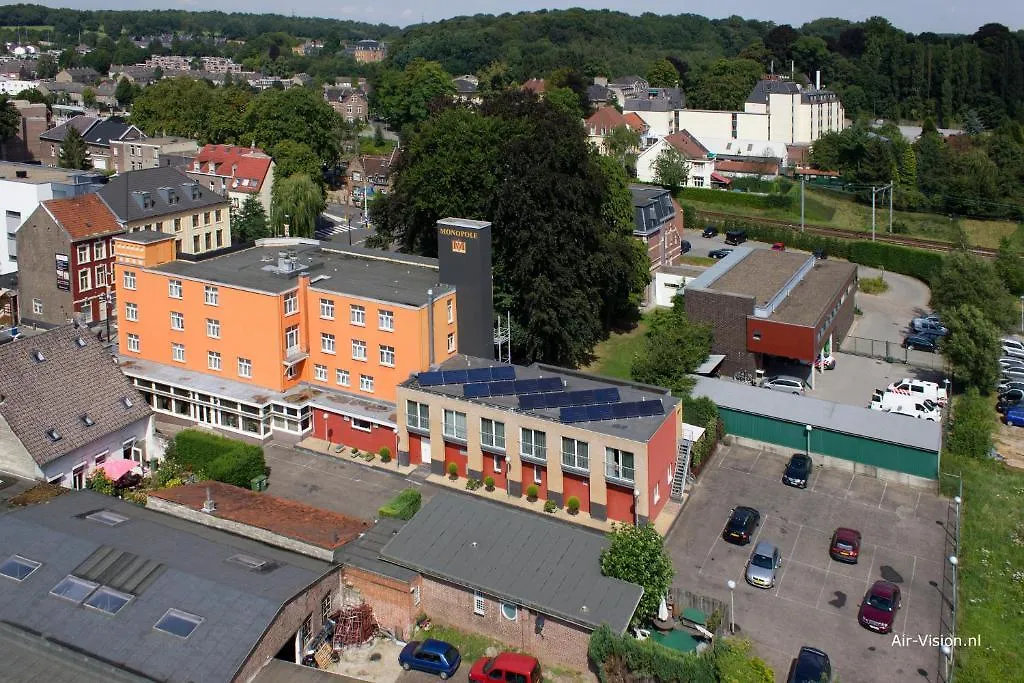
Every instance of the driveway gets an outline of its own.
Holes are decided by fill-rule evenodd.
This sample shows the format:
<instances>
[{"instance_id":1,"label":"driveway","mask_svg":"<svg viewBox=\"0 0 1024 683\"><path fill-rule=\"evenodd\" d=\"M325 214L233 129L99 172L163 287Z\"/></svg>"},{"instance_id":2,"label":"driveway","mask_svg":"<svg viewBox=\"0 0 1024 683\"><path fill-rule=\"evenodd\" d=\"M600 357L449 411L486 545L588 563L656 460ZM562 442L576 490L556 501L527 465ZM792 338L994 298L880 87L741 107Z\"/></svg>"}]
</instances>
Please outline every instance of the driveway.
<instances>
[{"instance_id":1,"label":"driveway","mask_svg":"<svg viewBox=\"0 0 1024 683\"><path fill-rule=\"evenodd\" d=\"M881 294L875 295L858 292L855 301L864 314L856 318L849 335L869 339L901 343L913 318L929 313L930 289L922 282L909 276L887 272L883 276L890 289ZM857 273L860 279L878 277L883 274L879 270L860 266Z\"/></svg>"},{"instance_id":2,"label":"driveway","mask_svg":"<svg viewBox=\"0 0 1024 683\"><path fill-rule=\"evenodd\" d=\"M936 649L917 644L917 634L939 634L943 579L944 525L949 503L936 495L837 470L815 467L809 489L797 490L780 484L786 457L734 446L722 449L703 475L666 542L676 570L674 588L729 601L728 580L734 580L735 621L738 633L753 640L759 653L775 671L777 680L784 680L801 645L813 645L828 653L837 676L846 683L935 681L939 655ZM754 544L742 547L726 544L719 536L733 506L749 505L759 510L763 518L755 539L771 541L781 549L783 561L780 577L772 590L752 588L743 580L744 567ZM915 643L901 647L893 644L893 636L874 634L857 624L858 605L870 583L881 578L901 585L903 607L897 614L895 632L915 638ZM856 528L864 535L859 564L845 565L832 561L827 554L831 534L838 525Z\"/></svg>"}]
</instances>

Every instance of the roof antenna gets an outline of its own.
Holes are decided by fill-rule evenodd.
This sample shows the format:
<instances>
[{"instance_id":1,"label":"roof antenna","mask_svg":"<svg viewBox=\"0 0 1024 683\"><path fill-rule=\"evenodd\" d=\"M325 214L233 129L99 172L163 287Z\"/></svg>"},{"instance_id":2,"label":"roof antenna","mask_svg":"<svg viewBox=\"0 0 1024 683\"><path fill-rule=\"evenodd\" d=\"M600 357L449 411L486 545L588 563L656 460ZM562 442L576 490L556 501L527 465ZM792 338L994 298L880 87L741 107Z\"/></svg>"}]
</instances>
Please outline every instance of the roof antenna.
<instances>
[{"instance_id":1,"label":"roof antenna","mask_svg":"<svg viewBox=\"0 0 1024 683\"><path fill-rule=\"evenodd\" d=\"M205 513L212 513L216 511L216 504L212 497L210 488L206 486L206 499L202 507L201 511Z\"/></svg>"}]
</instances>

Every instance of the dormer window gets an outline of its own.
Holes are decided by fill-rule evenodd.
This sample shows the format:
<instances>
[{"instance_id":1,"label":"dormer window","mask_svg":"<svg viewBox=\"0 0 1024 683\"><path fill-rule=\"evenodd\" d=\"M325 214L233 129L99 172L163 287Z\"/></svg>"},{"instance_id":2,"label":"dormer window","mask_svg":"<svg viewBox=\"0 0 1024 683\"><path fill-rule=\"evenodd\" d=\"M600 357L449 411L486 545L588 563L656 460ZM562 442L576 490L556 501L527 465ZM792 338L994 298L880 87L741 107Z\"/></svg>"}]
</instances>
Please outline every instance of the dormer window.
<instances>
[{"instance_id":1,"label":"dormer window","mask_svg":"<svg viewBox=\"0 0 1024 683\"><path fill-rule=\"evenodd\" d=\"M62 437L58 430L54 428L50 428L52 429L47 430L46 435L52 442L56 442L60 441Z\"/></svg>"},{"instance_id":2,"label":"dormer window","mask_svg":"<svg viewBox=\"0 0 1024 683\"><path fill-rule=\"evenodd\" d=\"M95 424L94 420L87 413L80 416L80 420L86 427L90 427Z\"/></svg>"},{"instance_id":3,"label":"dormer window","mask_svg":"<svg viewBox=\"0 0 1024 683\"><path fill-rule=\"evenodd\" d=\"M83 348L87 345L87 344L86 340L82 337L80 336L76 338L75 342L78 347Z\"/></svg>"},{"instance_id":4,"label":"dormer window","mask_svg":"<svg viewBox=\"0 0 1024 683\"><path fill-rule=\"evenodd\" d=\"M126 396L122 398L122 403L126 409L129 409L133 407L133 402L131 398Z\"/></svg>"}]
</instances>

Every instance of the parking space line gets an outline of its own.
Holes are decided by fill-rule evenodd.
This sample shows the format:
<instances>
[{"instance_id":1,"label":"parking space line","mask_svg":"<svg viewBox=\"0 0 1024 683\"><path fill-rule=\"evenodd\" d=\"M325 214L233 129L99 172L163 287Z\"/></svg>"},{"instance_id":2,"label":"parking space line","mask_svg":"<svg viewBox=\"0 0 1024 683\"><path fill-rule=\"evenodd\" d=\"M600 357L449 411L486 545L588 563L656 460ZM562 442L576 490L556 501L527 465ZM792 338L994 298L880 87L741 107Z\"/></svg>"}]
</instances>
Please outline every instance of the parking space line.
<instances>
[{"instance_id":1,"label":"parking space line","mask_svg":"<svg viewBox=\"0 0 1024 683\"><path fill-rule=\"evenodd\" d=\"M913 516L917 517L917 512L920 502L922 494L922 492L918 490L917 502L916 500L913 512Z\"/></svg>"},{"instance_id":2,"label":"parking space line","mask_svg":"<svg viewBox=\"0 0 1024 683\"><path fill-rule=\"evenodd\" d=\"M884 500L885 494L887 490L887 481L883 482L883 490L877 507L881 510L882 503Z\"/></svg>"},{"instance_id":3,"label":"parking space line","mask_svg":"<svg viewBox=\"0 0 1024 683\"><path fill-rule=\"evenodd\" d=\"M765 515L761 520L758 526L758 529L752 542L753 546L756 547L757 541L768 517L766 513Z\"/></svg>"},{"instance_id":4,"label":"parking space line","mask_svg":"<svg viewBox=\"0 0 1024 683\"><path fill-rule=\"evenodd\" d=\"M719 537L716 535L715 539L712 544L707 553L705 558L700 567L698 571L698 576L701 576L707 562L710 557L715 546L719 540Z\"/></svg>"},{"instance_id":5,"label":"parking space line","mask_svg":"<svg viewBox=\"0 0 1024 683\"><path fill-rule=\"evenodd\" d=\"M818 596L814 606L817 610L821 599L829 578L830 574L831 567L831 563L826 564L826 572L825 579L821 588Z\"/></svg>"},{"instance_id":6,"label":"parking space line","mask_svg":"<svg viewBox=\"0 0 1024 683\"><path fill-rule=\"evenodd\" d=\"M909 619L909 600L911 594L907 593L906 598L907 605L904 611L904 626L902 632L906 634L906 629L907 623ZM916 565L917 555L913 556L914 560L912 568L912 574L910 583L908 584L911 588L916 574Z\"/></svg>"},{"instance_id":7,"label":"parking space line","mask_svg":"<svg viewBox=\"0 0 1024 683\"><path fill-rule=\"evenodd\" d=\"M876 555L879 548L878 544L873 544L875 551L872 555L871 561L869 565L869 569L867 574L868 578L867 580L870 585L871 580L872 572ZM888 550L892 550L893 549L885 548Z\"/></svg>"}]
</instances>

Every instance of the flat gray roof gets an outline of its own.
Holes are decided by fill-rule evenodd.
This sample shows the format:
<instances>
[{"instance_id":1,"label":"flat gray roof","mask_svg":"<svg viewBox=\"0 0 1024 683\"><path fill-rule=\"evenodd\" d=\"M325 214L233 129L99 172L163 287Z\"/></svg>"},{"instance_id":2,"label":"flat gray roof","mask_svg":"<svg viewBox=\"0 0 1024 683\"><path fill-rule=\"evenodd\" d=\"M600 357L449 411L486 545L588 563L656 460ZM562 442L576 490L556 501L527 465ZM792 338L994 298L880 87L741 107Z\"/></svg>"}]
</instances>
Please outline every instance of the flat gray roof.
<instances>
[{"instance_id":1,"label":"flat gray roof","mask_svg":"<svg viewBox=\"0 0 1024 683\"><path fill-rule=\"evenodd\" d=\"M813 267L789 293L770 317L771 320L806 326L814 325L824 315L829 312L827 306L854 275L857 269L856 265L845 261L817 260Z\"/></svg>"},{"instance_id":2,"label":"flat gray roof","mask_svg":"<svg viewBox=\"0 0 1024 683\"><path fill-rule=\"evenodd\" d=\"M382 558L427 575L443 579L590 629L605 623L618 634L625 631L643 594L641 586L601 575L600 555L610 542L607 536L534 513L460 494L439 493L424 506L381 551Z\"/></svg>"},{"instance_id":3,"label":"flat gray roof","mask_svg":"<svg viewBox=\"0 0 1024 683\"><path fill-rule=\"evenodd\" d=\"M310 244L294 244L286 246L259 246L212 258L195 261L176 260L155 268L160 272L274 294L279 294L296 287L299 274L307 274L315 281L310 285L313 290L365 298L417 307L426 305L428 289L433 289L435 296L449 292L453 287L439 282L439 275L436 269L391 256L388 252L377 252L373 258L331 250L325 250ZM283 251L295 252L300 269L284 274L276 272L278 254Z\"/></svg>"},{"instance_id":4,"label":"flat gray roof","mask_svg":"<svg viewBox=\"0 0 1024 683\"><path fill-rule=\"evenodd\" d=\"M144 244L176 239L176 235L172 233L165 233L152 230L141 230L135 232L125 233L117 236L117 239L129 242Z\"/></svg>"},{"instance_id":5,"label":"flat gray roof","mask_svg":"<svg viewBox=\"0 0 1024 683\"><path fill-rule=\"evenodd\" d=\"M402 528L406 522L398 519L382 518L372 527L361 534L359 538L340 547L335 554L335 561L346 566L350 566L404 582L410 582L418 575L415 571L383 560L380 556L382 550L387 544Z\"/></svg>"},{"instance_id":6,"label":"flat gray roof","mask_svg":"<svg viewBox=\"0 0 1024 683\"><path fill-rule=\"evenodd\" d=\"M707 289L754 297L756 306L762 306L775 296L797 271L812 257L808 254L792 252L779 252L768 249L751 249L744 258L708 286Z\"/></svg>"},{"instance_id":7,"label":"flat gray roof","mask_svg":"<svg viewBox=\"0 0 1024 683\"><path fill-rule=\"evenodd\" d=\"M634 402L644 400L660 400L664 408L664 415L580 422L573 422L572 426L596 432L644 443L649 440L670 416L679 401L667 389L592 375L536 363L530 367L515 366L516 380L557 377L563 380L563 391L572 391L615 387L619 389L621 402ZM561 424L559 408L532 409L526 410L519 409L518 395L471 398L465 398L463 394L463 384L453 384L421 387L415 375L400 385L427 392L523 413ZM483 368L502 365L494 361L466 355L456 355L440 365L439 370Z\"/></svg>"},{"instance_id":8,"label":"flat gray roof","mask_svg":"<svg viewBox=\"0 0 1024 683\"><path fill-rule=\"evenodd\" d=\"M821 429L838 432L937 453L941 447L941 425L937 422L913 419L885 412L803 396L786 394L736 382L698 376L692 395L706 396L718 406L732 410L764 416Z\"/></svg>"}]
</instances>

